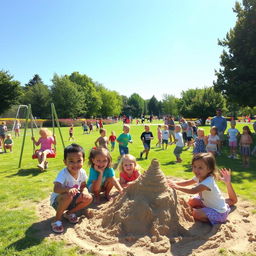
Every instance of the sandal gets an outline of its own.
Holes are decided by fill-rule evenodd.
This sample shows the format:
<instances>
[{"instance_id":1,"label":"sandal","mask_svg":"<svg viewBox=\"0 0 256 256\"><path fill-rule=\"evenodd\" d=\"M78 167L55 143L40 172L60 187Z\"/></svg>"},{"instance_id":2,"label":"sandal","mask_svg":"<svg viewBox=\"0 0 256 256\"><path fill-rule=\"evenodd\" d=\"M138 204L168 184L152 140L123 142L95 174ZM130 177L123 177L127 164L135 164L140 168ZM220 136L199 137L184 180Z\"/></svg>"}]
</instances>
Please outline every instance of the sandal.
<instances>
[{"instance_id":1,"label":"sandal","mask_svg":"<svg viewBox=\"0 0 256 256\"><path fill-rule=\"evenodd\" d=\"M67 219L70 223L74 224L78 222L78 218L77 218L76 214L72 213L71 214L67 214L67 213L66 211L63 215L63 217Z\"/></svg>"},{"instance_id":2,"label":"sandal","mask_svg":"<svg viewBox=\"0 0 256 256\"><path fill-rule=\"evenodd\" d=\"M52 231L56 233L60 233L64 232L64 228L61 221L57 220L59 221L52 222L51 225Z\"/></svg>"}]
</instances>

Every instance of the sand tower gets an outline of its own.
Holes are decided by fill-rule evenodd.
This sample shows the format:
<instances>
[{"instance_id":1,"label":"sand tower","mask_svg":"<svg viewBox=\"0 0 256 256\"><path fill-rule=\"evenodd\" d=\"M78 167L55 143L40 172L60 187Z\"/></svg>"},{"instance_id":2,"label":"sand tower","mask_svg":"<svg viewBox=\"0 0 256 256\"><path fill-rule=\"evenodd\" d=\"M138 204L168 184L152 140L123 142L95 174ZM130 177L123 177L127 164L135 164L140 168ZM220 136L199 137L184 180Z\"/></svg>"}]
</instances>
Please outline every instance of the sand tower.
<instances>
[{"instance_id":1,"label":"sand tower","mask_svg":"<svg viewBox=\"0 0 256 256\"><path fill-rule=\"evenodd\" d=\"M175 191L166 187L166 178L161 170L157 160L153 160L147 171L132 185L128 187L125 194L119 196L106 208L101 211L100 216L94 216L97 218L102 218L101 227L104 231L104 238L108 235L118 238L119 242L123 240L133 243L139 240L146 247L150 246L150 250L154 253L170 251L170 241L179 237L189 235L188 229L193 221L193 218L188 214L189 208L183 199L179 199Z\"/></svg>"}]
</instances>

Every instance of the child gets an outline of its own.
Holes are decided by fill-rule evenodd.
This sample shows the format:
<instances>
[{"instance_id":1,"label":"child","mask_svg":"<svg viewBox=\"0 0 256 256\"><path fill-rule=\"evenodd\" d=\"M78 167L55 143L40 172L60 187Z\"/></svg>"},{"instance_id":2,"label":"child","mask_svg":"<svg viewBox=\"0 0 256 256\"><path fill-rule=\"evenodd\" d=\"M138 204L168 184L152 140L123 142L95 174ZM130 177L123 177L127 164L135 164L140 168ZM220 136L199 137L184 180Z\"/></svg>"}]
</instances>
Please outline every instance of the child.
<instances>
[{"instance_id":1,"label":"child","mask_svg":"<svg viewBox=\"0 0 256 256\"><path fill-rule=\"evenodd\" d=\"M54 182L54 191L51 196L50 202L52 207L56 210L56 215L54 221L51 225L53 232L58 233L62 233L64 230L61 219L62 219L62 214L69 222L74 224L78 222L77 217L75 213L80 210L89 205L92 201L92 197L88 191L86 187L86 180L87 178L85 170L82 168L84 161L85 155L84 151L82 147L76 144L72 144L64 149L64 163L67 167L60 171L57 177Z\"/></svg>"},{"instance_id":2,"label":"child","mask_svg":"<svg viewBox=\"0 0 256 256\"><path fill-rule=\"evenodd\" d=\"M46 128L41 128L39 131L40 136L41 136L37 142L36 142L34 137L32 137L32 139L33 143L37 146L41 144L41 148L37 151L36 152L38 159L39 164L36 166L42 171L48 168L48 163L46 160L46 158L47 154L52 153L53 153L52 146L52 144L56 145L56 141L55 136L52 136L50 131Z\"/></svg>"},{"instance_id":3,"label":"child","mask_svg":"<svg viewBox=\"0 0 256 256\"><path fill-rule=\"evenodd\" d=\"M156 145L156 147L159 146L157 147L161 147L162 141L162 134L161 125L158 125L157 131L158 137L158 141Z\"/></svg>"},{"instance_id":4,"label":"child","mask_svg":"<svg viewBox=\"0 0 256 256\"><path fill-rule=\"evenodd\" d=\"M250 150L250 146L253 142L251 134L251 132L248 126L244 126L243 128L243 132L240 139L239 146L240 144L240 149L242 157L243 165L245 167L249 167Z\"/></svg>"},{"instance_id":5,"label":"child","mask_svg":"<svg viewBox=\"0 0 256 256\"><path fill-rule=\"evenodd\" d=\"M121 156L125 154L129 154L128 143L132 143L132 138L130 134L129 133L130 129L129 125L125 124L123 127L123 133L119 135L118 139L117 137L117 141L119 144L119 151Z\"/></svg>"},{"instance_id":6,"label":"child","mask_svg":"<svg viewBox=\"0 0 256 256\"><path fill-rule=\"evenodd\" d=\"M145 152L146 156L145 159L149 158L148 157L149 152L150 150L150 146L151 140L155 139L154 138L152 132L151 133L149 125L145 125L145 131L142 133L140 138L141 138L144 148L144 149L140 154L140 158L142 158L142 157Z\"/></svg>"},{"instance_id":7,"label":"child","mask_svg":"<svg viewBox=\"0 0 256 256\"><path fill-rule=\"evenodd\" d=\"M0 147L2 147L4 151L5 152L6 152L5 148L4 141L6 137L7 127L6 128L6 123L3 121L0 126Z\"/></svg>"},{"instance_id":8,"label":"child","mask_svg":"<svg viewBox=\"0 0 256 256\"><path fill-rule=\"evenodd\" d=\"M205 147L206 143L206 137L204 135L204 129L200 128L199 128L197 132L198 133L198 137L196 138L195 139L193 154L195 155L195 154L207 152L206 151Z\"/></svg>"},{"instance_id":9,"label":"child","mask_svg":"<svg viewBox=\"0 0 256 256\"><path fill-rule=\"evenodd\" d=\"M109 140L111 144L111 151L113 151L115 147L116 138L115 133L113 130L111 133L111 137L110 135Z\"/></svg>"},{"instance_id":10,"label":"child","mask_svg":"<svg viewBox=\"0 0 256 256\"><path fill-rule=\"evenodd\" d=\"M197 135L198 129L195 122L191 122L193 131L193 139L195 140L197 138L198 134Z\"/></svg>"},{"instance_id":11,"label":"child","mask_svg":"<svg viewBox=\"0 0 256 256\"><path fill-rule=\"evenodd\" d=\"M91 165L88 183L87 183L89 191L94 194L97 203L99 199L100 192L104 192L107 200L110 200L110 192L113 186L122 194L123 190L121 186L115 177L115 173L113 168L111 168L111 164L112 160L111 156L108 150L104 148L95 148L97 149L92 149L89 156L89 164Z\"/></svg>"},{"instance_id":12,"label":"child","mask_svg":"<svg viewBox=\"0 0 256 256\"><path fill-rule=\"evenodd\" d=\"M16 120L14 125L15 137L19 136L18 137L20 136L20 129L21 125L19 121L20 120Z\"/></svg>"},{"instance_id":13,"label":"child","mask_svg":"<svg viewBox=\"0 0 256 256\"><path fill-rule=\"evenodd\" d=\"M181 160L180 156L182 152L182 148L183 150L184 144L183 137L181 131L181 125L176 125L175 128L175 140L176 146L174 150L174 154L176 157L176 162L178 163L182 162L182 158Z\"/></svg>"},{"instance_id":14,"label":"child","mask_svg":"<svg viewBox=\"0 0 256 256\"><path fill-rule=\"evenodd\" d=\"M188 149L190 149L190 148L193 143L193 129L192 124L189 120L188 122L187 133L187 137Z\"/></svg>"},{"instance_id":15,"label":"child","mask_svg":"<svg viewBox=\"0 0 256 256\"><path fill-rule=\"evenodd\" d=\"M83 134L88 134L88 127L86 122L84 122L83 125Z\"/></svg>"},{"instance_id":16,"label":"child","mask_svg":"<svg viewBox=\"0 0 256 256\"><path fill-rule=\"evenodd\" d=\"M229 131L227 132L229 139L230 155L229 154L228 158L232 158L237 159L236 151L237 149L237 136L239 135L239 131L235 128L236 124L235 120L232 120L231 123L231 128L227 130Z\"/></svg>"},{"instance_id":17,"label":"child","mask_svg":"<svg viewBox=\"0 0 256 256\"><path fill-rule=\"evenodd\" d=\"M9 135L8 133L7 138L4 142L5 153L8 148L12 154L13 141L10 133Z\"/></svg>"},{"instance_id":18,"label":"child","mask_svg":"<svg viewBox=\"0 0 256 256\"><path fill-rule=\"evenodd\" d=\"M120 172L120 179L119 181L121 185L123 188L127 187L133 183L140 175L140 171L139 173L138 168L136 161L136 158L133 156L129 154L125 154L127 155L123 155L119 163L118 167L117 167Z\"/></svg>"},{"instance_id":19,"label":"child","mask_svg":"<svg viewBox=\"0 0 256 256\"><path fill-rule=\"evenodd\" d=\"M225 169L220 170L221 175L221 179L226 185L229 198L225 200L220 191L214 179L216 176L216 164L214 155L210 153L201 153L194 156L192 162L192 170L195 176L189 180L175 183L171 181L168 181L169 186L177 190L190 194L198 194L199 192L199 197L195 197L190 199L188 203L193 209L192 214L195 220L206 222L210 222L212 225L225 222L230 211L230 206L234 205L237 201L237 197L232 186L231 181L231 171L224 168ZM194 188L183 188L186 186L192 185L197 184Z\"/></svg>"},{"instance_id":20,"label":"child","mask_svg":"<svg viewBox=\"0 0 256 256\"><path fill-rule=\"evenodd\" d=\"M207 152L211 152L214 155L218 154L217 153L217 147L220 143L220 139L218 135L217 135L218 133L217 128L218 127L214 126L210 129L210 134L206 139L206 144L207 144L206 148Z\"/></svg>"},{"instance_id":21,"label":"child","mask_svg":"<svg viewBox=\"0 0 256 256\"><path fill-rule=\"evenodd\" d=\"M73 125L72 123L69 129L69 141L72 139L74 142L73 131L74 133Z\"/></svg>"},{"instance_id":22,"label":"child","mask_svg":"<svg viewBox=\"0 0 256 256\"><path fill-rule=\"evenodd\" d=\"M88 122L87 124L89 128L89 135L93 130L93 126L92 122Z\"/></svg>"},{"instance_id":23,"label":"child","mask_svg":"<svg viewBox=\"0 0 256 256\"><path fill-rule=\"evenodd\" d=\"M108 139L106 135L106 130L102 128L100 130L100 135L101 135L95 142L95 146L98 147L102 147L108 149L108 143L109 143Z\"/></svg>"},{"instance_id":24,"label":"child","mask_svg":"<svg viewBox=\"0 0 256 256\"><path fill-rule=\"evenodd\" d=\"M165 151L167 148L168 144L169 134L168 125L164 125L164 130L162 132L162 148L164 151L164 144L165 146Z\"/></svg>"}]
</instances>

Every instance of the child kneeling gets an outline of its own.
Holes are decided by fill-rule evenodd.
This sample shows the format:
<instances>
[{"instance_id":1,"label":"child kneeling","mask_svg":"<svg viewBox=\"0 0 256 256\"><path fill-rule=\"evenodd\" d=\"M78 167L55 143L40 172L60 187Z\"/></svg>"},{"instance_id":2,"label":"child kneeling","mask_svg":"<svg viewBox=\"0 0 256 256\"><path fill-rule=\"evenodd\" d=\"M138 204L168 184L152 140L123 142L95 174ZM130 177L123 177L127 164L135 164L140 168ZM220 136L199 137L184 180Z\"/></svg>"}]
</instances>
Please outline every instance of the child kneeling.
<instances>
[{"instance_id":1,"label":"child kneeling","mask_svg":"<svg viewBox=\"0 0 256 256\"><path fill-rule=\"evenodd\" d=\"M52 207L56 210L56 215L54 220L51 224L53 232L58 233L62 233L64 230L64 228L61 220L63 215L69 222L74 224L78 222L78 219L75 213L89 205L92 201L92 197L88 191L86 187L86 180L87 178L85 170L82 168L84 161L85 154L83 148L76 144L72 144L64 149L64 164L67 166L62 170L60 171L57 177L54 182L54 191L51 196L51 203Z\"/></svg>"}]
</instances>

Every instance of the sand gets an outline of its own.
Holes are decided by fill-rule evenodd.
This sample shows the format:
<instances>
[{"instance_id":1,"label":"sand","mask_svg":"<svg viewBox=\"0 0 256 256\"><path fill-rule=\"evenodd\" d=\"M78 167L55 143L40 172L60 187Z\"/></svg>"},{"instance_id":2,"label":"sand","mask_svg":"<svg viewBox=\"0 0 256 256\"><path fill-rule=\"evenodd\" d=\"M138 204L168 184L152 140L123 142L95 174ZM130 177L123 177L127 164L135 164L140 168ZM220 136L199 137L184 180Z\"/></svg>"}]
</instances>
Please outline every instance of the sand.
<instances>
[{"instance_id":1,"label":"sand","mask_svg":"<svg viewBox=\"0 0 256 256\"><path fill-rule=\"evenodd\" d=\"M153 160L149 168L133 185L129 186L124 194L118 195L111 201L97 206L93 205L93 218L87 218L82 215L78 224L74 226L64 221L65 231L62 235L52 233L50 229L50 223L54 214L54 210L49 206L49 199L43 201L38 207L38 213L40 217L40 221L37 226L41 231L37 234L42 237L49 237L56 240L63 239L69 243L80 246L82 252L91 252L97 255L126 255L130 256L137 255L173 255L178 256L193 255L206 256L215 255L221 248L239 254L242 252L251 252L256 254L256 233L255 229L256 221L256 215L252 213L255 208L251 203L240 200L235 208L233 208L225 224L212 226L209 224L199 222L195 222L191 216L191 210L187 203L188 196L185 194L166 187L166 178L161 170L157 160Z\"/></svg>"}]
</instances>

